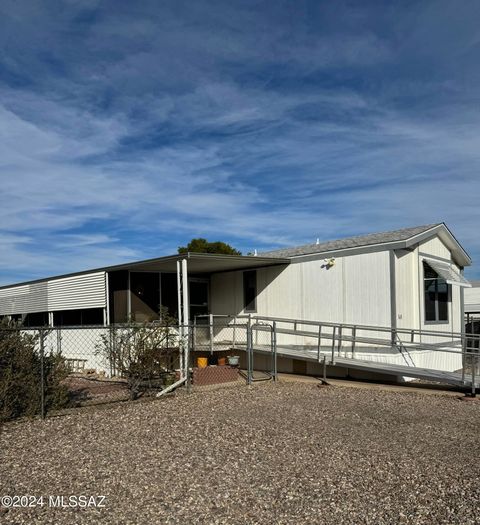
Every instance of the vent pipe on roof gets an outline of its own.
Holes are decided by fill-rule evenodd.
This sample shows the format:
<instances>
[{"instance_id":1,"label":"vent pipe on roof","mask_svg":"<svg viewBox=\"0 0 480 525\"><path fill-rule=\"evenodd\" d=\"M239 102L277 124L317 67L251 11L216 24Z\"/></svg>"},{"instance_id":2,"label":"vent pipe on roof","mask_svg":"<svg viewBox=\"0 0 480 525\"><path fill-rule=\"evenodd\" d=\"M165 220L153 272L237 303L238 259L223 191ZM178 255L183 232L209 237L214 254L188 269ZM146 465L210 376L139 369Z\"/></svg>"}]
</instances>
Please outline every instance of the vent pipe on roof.
<instances>
[{"instance_id":1,"label":"vent pipe on roof","mask_svg":"<svg viewBox=\"0 0 480 525\"><path fill-rule=\"evenodd\" d=\"M316 240L316 245L319 245L320 244L320 240L318 237Z\"/></svg>"},{"instance_id":2,"label":"vent pipe on roof","mask_svg":"<svg viewBox=\"0 0 480 525\"><path fill-rule=\"evenodd\" d=\"M257 251L255 248L254 252L254 256L257 256Z\"/></svg>"}]
</instances>

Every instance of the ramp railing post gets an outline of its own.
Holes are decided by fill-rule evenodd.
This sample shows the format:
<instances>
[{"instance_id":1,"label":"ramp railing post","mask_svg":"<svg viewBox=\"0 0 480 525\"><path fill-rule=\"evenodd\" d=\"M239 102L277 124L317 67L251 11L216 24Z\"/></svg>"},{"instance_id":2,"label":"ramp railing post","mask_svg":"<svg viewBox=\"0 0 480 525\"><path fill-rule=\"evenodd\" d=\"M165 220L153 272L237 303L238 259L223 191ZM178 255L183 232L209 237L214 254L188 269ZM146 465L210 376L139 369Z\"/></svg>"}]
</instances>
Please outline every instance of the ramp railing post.
<instances>
[{"instance_id":1,"label":"ramp railing post","mask_svg":"<svg viewBox=\"0 0 480 525\"><path fill-rule=\"evenodd\" d=\"M338 332L338 355L340 356L342 345L342 327L340 324Z\"/></svg>"},{"instance_id":2,"label":"ramp railing post","mask_svg":"<svg viewBox=\"0 0 480 525\"><path fill-rule=\"evenodd\" d=\"M467 361L466 357L467 345L467 339L465 333L462 337L462 383L466 382L465 381L466 361Z\"/></svg>"},{"instance_id":3,"label":"ramp railing post","mask_svg":"<svg viewBox=\"0 0 480 525\"><path fill-rule=\"evenodd\" d=\"M321 346L321 345L322 325L319 325L318 333L317 350L317 361L320 362Z\"/></svg>"},{"instance_id":4,"label":"ramp railing post","mask_svg":"<svg viewBox=\"0 0 480 525\"><path fill-rule=\"evenodd\" d=\"M331 362L333 366L335 363L335 344L336 330L336 326L333 326L332 341L331 354Z\"/></svg>"},{"instance_id":5,"label":"ramp railing post","mask_svg":"<svg viewBox=\"0 0 480 525\"><path fill-rule=\"evenodd\" d=\"M355 324L352 329L352 358L354 358L355 354L356 336L357 327Z\"/></svg>"},{"instance_id":6,"label":"ramp railing post","mask_svg":"<svg viewBox=\"0 0 480 525\"><path fill-rule=\"evenodd\" d=\"M326 355L324 355L323 358L323 380L325 384L326 382L326 364Z\"/></svg>"}]
</instances>

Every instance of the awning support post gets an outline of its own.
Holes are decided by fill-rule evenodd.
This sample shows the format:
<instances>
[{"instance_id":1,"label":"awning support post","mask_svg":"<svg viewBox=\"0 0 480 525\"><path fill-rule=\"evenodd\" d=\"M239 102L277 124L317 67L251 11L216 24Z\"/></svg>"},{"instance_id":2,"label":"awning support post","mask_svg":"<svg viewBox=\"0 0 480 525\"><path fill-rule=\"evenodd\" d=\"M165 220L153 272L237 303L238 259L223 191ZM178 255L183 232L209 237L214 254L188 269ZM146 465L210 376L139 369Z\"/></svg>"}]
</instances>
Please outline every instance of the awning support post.
<instances>
[{"instance_id":1,"label":"awning support post","mask_svg":"<svg viewBox=\"0 0 480 525\"><path fill-rule=\"evenodd\" d=\"M182 283L183 305L183 310L182 319L184 327L183 334L184 362L184 377L188 379L189 365L189 304L189 298L188 273L187 260L186 258L182 260Z\"/></svg>"}]
</instances>

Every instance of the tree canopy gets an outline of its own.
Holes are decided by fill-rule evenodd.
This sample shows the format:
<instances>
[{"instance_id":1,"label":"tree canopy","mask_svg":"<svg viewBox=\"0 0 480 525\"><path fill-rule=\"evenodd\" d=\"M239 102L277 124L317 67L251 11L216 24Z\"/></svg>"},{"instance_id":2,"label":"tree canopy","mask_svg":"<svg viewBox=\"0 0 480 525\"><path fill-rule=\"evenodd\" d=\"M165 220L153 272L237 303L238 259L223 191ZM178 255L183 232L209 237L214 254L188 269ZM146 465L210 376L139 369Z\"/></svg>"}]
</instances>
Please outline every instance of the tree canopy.
<instances>
[{"instance_id":1,"label":"tree canopy","mask_svg":"<svg viewBox=\"0 0 480 525\"><path fill-rule=\"evenodd\" d=\"M182 246L178 248L178 253L181 254L189 252L202 253L213 253L220 254L237 255L241 255L241 252L237 250L228 244L220 241L210 242L203 238L194 238L186 246Z\"/></svg>"}]
</instances>

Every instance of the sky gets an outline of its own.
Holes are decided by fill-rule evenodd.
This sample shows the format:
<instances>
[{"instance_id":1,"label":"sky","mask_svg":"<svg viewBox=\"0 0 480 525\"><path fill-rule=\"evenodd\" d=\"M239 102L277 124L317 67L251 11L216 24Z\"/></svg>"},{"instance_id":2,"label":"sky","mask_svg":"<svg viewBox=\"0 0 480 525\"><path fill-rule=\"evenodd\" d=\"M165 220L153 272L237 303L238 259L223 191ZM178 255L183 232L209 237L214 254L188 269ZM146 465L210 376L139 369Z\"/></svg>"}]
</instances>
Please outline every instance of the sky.
<instances>
[{"instance_id":1,"label":"sky","mask_svg":"<svg viewBox=\"0 0 480 525\"><path fill-rule=\"evenodd\" d=\"M226 241L245 253L437 222L445 221L475 262L466 277L480 278L480 3L476 1L304 1L198 0L192 1L2 0L0 7L0 285L129 261L171 254L194 237Z\"/></svg>"}]
</instances>

